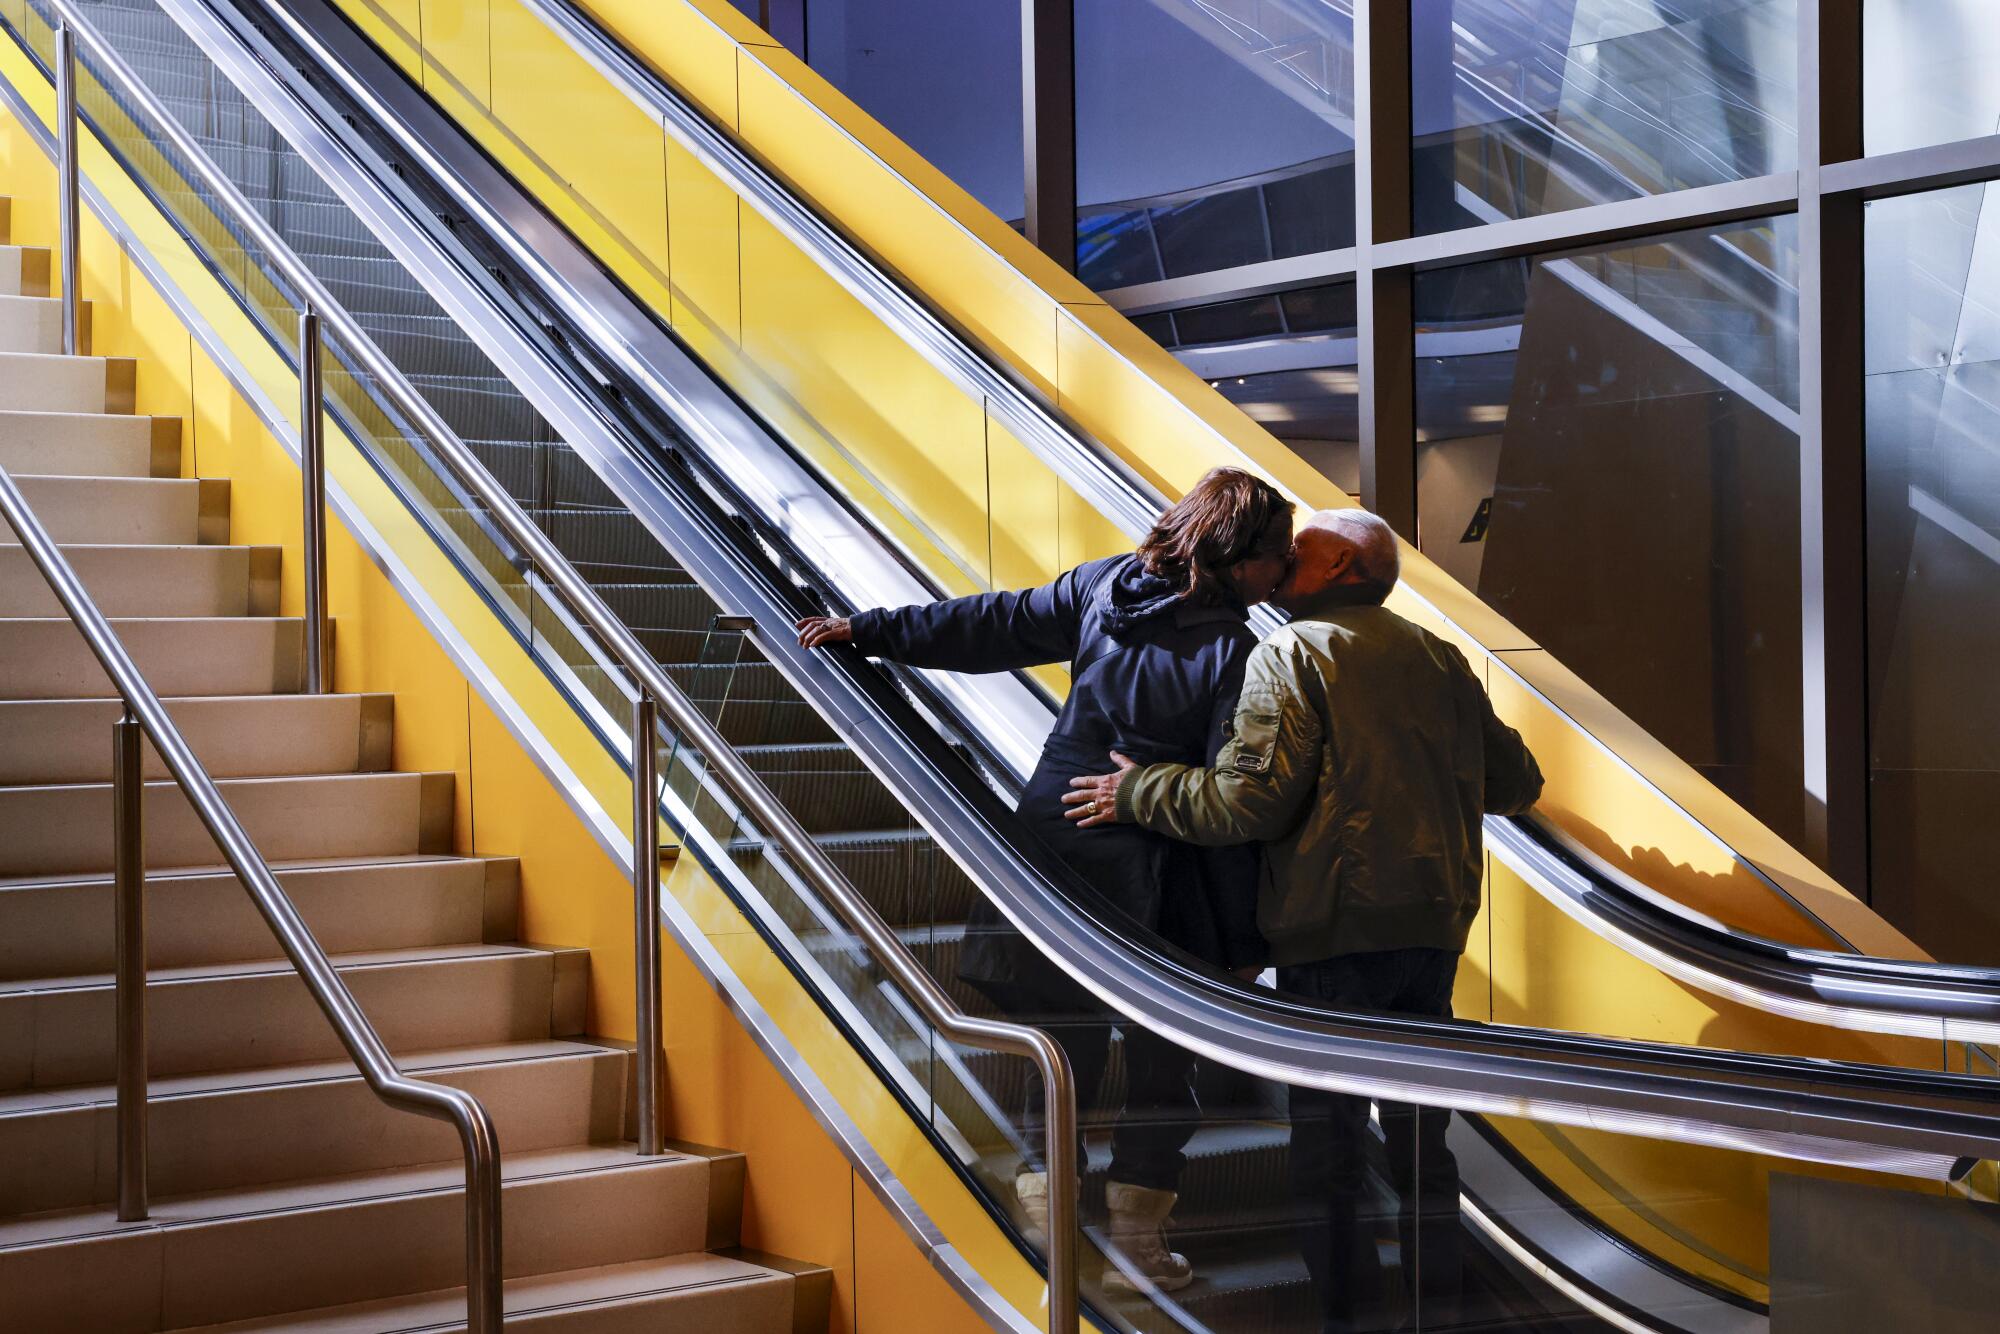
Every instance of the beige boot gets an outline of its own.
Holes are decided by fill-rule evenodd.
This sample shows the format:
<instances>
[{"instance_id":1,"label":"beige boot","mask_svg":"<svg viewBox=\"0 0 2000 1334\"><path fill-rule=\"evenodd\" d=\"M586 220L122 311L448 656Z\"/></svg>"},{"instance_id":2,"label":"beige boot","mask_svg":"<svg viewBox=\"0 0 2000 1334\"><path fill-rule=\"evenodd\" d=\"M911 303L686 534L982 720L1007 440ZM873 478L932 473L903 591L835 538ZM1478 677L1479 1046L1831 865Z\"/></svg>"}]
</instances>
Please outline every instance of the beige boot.
<instances>
[{"instance_id":1,"label":"beige boot","mask_svg":"<svg viewBox=\"0 0 2000 1334\"><path fill-rule=\"evenodd\" d=\"M1195 1275L1186 1257L1169 1250L1162 1229L1177 1200L1176 1192L1111 1181L1105 1191L1109 1211L1108 1240L1128 1265L1160 1291L1176 1291L1187 1286ZM1139 1286L1116 1263L1107 1269L1104 1281L1106 1288L1126 1292L1140 1291Z\"/></svg>"},{"instance_id":2,"label":"beige boot","mask_svg":"<svg viewBox=\"0 0 2000 1334\"><path fill-rule=\"evenodd\" d=\"M1015 1190L1027 1225L1027 1240L1037 1248L1045 1248L1047 1243L1049 1206L1048 1200L1049 1176L1047 1172L1023 1172L1016 1175Z\"/></svg>"}]
</instances>

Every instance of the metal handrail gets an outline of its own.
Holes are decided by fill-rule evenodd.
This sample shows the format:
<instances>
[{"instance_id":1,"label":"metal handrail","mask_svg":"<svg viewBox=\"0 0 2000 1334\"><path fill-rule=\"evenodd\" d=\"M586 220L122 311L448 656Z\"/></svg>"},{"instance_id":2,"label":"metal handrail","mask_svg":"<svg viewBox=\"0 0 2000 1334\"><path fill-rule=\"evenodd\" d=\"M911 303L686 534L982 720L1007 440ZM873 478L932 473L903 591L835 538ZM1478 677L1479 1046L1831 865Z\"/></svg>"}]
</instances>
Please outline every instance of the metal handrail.
<instances>
[{"instance_id":1,"label":"metal handrail","mask_svg":"<svg viewBox=\"0 0 2000 1334\"><path fill-rule=\"evenodd\" d=\"M400 1110L452 1123L459 1133L466 1161L469 1326L483 1334L498 1334L500 1327L500 1154L492 1120L476 1097L462 1090L405 1077L251 839L8 472L0 466L0 512L84 638L126 707L114 731L117 1037L119 1217L129 1221L147 1216L144 1125L146 1089L144 996L143 835L141 824L141 732L151 742L368 1084L382 1101Z\"/></svg>"},{"instance_id":2,"label":"metal handrail","mask_svg":"<svg viewBox=\"0 0 2000 1334\"><path fill-rule=\"evenodd\" d=\"M661 713L862 941L933 1026L962 1045L1025 1058L1035 1064L1043 1082L1047 1169L1054 1183L1077 1181L1078 1139L1074 1077L1062 1048L1042 1029L967 1015L769 789L532 522L459 437L311 270L304 264L107 41L78 14L72 0L46 0L98 64L146 115L302 299L308 317L323 321L356 364L429 443L505 534L527 554L638 687L634 713L634 880L637 914L640 1153L659 1153L664 1142L659 1105L660 997L657 798L647 792L654 780L655 710ZM1050 1191L1048 1258L1049 1334L1073 1334L1078 1327L1077 1192L1058 1188ZM499 1328L497 1197L491 1251L492 1319Z\"/></svg>"}]
</instances>

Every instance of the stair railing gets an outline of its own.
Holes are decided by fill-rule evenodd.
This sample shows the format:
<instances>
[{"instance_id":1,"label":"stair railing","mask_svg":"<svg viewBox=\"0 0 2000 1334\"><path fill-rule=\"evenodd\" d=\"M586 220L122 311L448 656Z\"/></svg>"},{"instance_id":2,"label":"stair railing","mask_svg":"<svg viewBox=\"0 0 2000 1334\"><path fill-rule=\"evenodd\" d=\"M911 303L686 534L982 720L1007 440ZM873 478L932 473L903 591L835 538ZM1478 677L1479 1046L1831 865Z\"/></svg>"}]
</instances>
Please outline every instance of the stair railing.
<instances>
[{"instance_id":1,"label":"stair railing","mask_svg":"<svg viewBox=\"0 0 2000 1334\"><path fill-rule=\"evenodd\" d=\"M485 510L489 519L533 562L629 677L635 689L632 738L638 1153L651 1156L664 1150L660 941L661 901L657 739L661 716L856 935L938 1032L965 1046L1024 1058L1035 1064L1043 1083L1046 1168L1053 1183L1072 1183L1049 1192L1048 1265L1049 1334L1076 1334L1078 1327L1078 1119L1074 1076L1062 1047L1039 1028L969 1015L964 1011L713 724L674 682L350 313L259 213L107 40L79 12L73 0L45 0L58 17L56 37L58 110L59 175L77 180L74 48L80 44L123 97L139 108L300 299L301 463L306 512L307 680L324 684L313 663L325 647L325 486L320 352L322 323ZM498 1334L501 1316L498 1158L491 1169L491 1206L473 1197L474 1142L468 1137L468 1311L475 1334ZM402 1078L344 989L338 991L380 1061L383 1085L356 1054L379 1094L386 1088L454 1093ZM337 987L338 980L265 868L273 904L259 906L294 923L299 954ZM149 691L157 726L138 715L157 743L163 728L189 767L215 793ZM263 866L217 795L213 802L240 844L245 866ZM58 191L66 239L79 224L77 192ZM66 579L81 608L90 604L44 533L44 551ZM137 689L146 689L99 615L105 647L119 656ZM479 1104L460 1094L480 1114L487 1153L498 1152ZM15 491L10 506L34 522ZM75 284L65 282L64 302L74 301Z\"/></svg>"},{"instance_id":2,"label":"stair railing","mask_svg":"<svg viewBox=\"0 0 2000 1334\"><path fill-rule=\"evenodd\" d=\"M125 707L113 730L113 823L114 827L116 1139L117 1209L122 1222L148 1216L146 966L144 899L143 740L149 739L360 1072L374 1093L390 1107L454 1124L466 1159L468 1326L479 1334L499 1334L501 1326L501 1156L493 1123L479 1100L462 1090L408 1078L401 1070L225 799L7 471L0 466L0 512L95 655Z\"/></svg>"}]
</instances>

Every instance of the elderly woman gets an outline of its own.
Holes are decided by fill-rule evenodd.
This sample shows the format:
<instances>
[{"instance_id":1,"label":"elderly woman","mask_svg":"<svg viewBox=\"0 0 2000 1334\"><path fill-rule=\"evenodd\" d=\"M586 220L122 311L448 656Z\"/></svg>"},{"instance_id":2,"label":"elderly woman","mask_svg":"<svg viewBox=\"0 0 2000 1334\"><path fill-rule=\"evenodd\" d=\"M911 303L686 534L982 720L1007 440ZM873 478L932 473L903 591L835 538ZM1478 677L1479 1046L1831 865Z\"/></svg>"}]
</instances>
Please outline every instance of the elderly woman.
<instances>
[{"instance_id":1,"label":"elderly woman","mask_svg":"<svg viewBox=\"0 0 2000 1334\"><path fill-rule=\"evenodd\" d=\"M1023 819L1102 901L1213 965L1247 971L1263 961L1254 921L1257 865L1255 849L1201 850L1125 824L1081 833L1064 818L1062 799L1071 778L1100 773L1112 749L1140 763L1210 764L1223 743L1254 637L1247 626L1247 608L1268 598L1288 570L1294 508L1273 486L1239 469L1212 470L1160 518L1135 553L1088 562L1037 588L799 622L800 643L810 648L849 641L866 654L914 666L966 672L1007 671L1060 662L1070 666L1071 688L1018 806ZM1193 1279L1189 1264L1165 1245L1164 1234L1197 1115L1191 1055L1134 1024L1121 1028L1127 1075L1127 1102L1115 1126L1107 1196L1111 1238L1133 1270L1157 1287L1176 1290ZM1085 1105L1095 1101L1107 1058L1111 1016L1013 933L993 928L968 938L960 973L1013 1016L1060 1016L1054 1032L1068 1052ZM1047 1174L1023 1171L1015 1184L1031 1226L1046 1228ZM999 926L998 914L984 903L979 925ZM1106 1282L1131 1287L1130 1279L1115 1269Z\"/></svg>"}]
</instances>

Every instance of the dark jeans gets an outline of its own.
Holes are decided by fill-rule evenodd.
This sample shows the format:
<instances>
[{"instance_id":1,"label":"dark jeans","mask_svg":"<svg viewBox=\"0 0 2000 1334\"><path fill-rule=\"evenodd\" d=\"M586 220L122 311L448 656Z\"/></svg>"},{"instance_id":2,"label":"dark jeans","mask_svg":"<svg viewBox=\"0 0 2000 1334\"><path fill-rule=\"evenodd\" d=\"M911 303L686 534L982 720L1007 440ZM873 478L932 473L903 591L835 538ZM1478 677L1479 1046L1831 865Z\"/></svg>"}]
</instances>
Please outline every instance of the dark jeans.
<instances>
[{"instance_id":1,"label":"dark jeans","mask_svg":"<svg viewBox=\"0 0 2000 1334\"><path fill-rule=\"evenodd\" d=\"M1113 1126L1109 1180L1155 1189L1176 1190L1187 1160L1183 1151L1196 1129L1199 1107L1194 1088L1194 1056L1146 1029L1128 1024L1120 1025L1126 1071L1126 1098ZM1071 1020L1047 1025L1068 1056L1076 1079L1080 1120L1097 1107L1100 1087L1108 1061L1113 1023ZM1039 1081L1032 1081L1021 1122L1035 1142L1043 1134L1044 1114ZM1081 1142L1078 1153L1079 1171L1087 1161Z\"/></svg>"},{"instance_id":2,"label":"dark jeans","mask_svg":"<svg viewBox=\"0 0 2000 1334\"><path fill-rule=\"evenodd\" d=\"M1371 1220L1364 1218L1370 1099L1297 1087L1290 1089L1291 1122L1290 1165L1294 1191L1303 1209L1300 1243L1321 1308L1324 1334L1351 1334L1395 1327L1394 1303L1378 1259ZM1432 1325L1453 1320L1461 1288L1462 1258L1458 1166L1445 1141L1450 1111L1384 1102L1379 1109L1392 1182L1397 1194L1403 1287L1417 1303L1421 1324ZM1458 955L1437 949L1406 949L1353 955L1278 969L1278 989L1343 1009L1449 1017Z\"/></svg>"}]
</instances>

